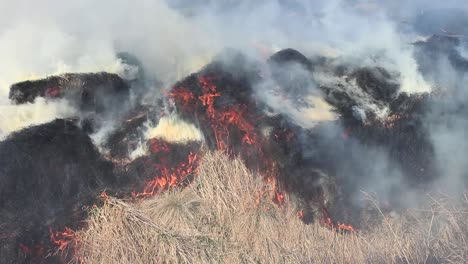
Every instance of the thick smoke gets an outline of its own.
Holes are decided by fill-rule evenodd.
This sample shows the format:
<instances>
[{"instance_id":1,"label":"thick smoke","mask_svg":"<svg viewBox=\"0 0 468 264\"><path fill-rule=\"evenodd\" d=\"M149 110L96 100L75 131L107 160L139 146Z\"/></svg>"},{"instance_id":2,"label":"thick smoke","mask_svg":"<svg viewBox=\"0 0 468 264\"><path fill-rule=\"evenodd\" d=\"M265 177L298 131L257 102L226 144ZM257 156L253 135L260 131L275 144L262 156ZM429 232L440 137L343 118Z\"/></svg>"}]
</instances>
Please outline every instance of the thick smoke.
<instances>
[{"instance_id":1,"label":"thick smoke","mask_svg":"<svg viewBox=\"0 0 468 264\"><path fill-rule=\"evenodd\" d=\"M64 100L58 101L48 101L42 98L37 98L34 104L27 104L18 106L6 104L7 105L0 105L0 141L9 134L25 127L49 122L56 118L63 118L73 116L75 113L75 109Z\"/></svg>"},{"instance_id":2,"label":"thick smoke","mask_svg":"<svg viewBox=\"0 0 468 264\"><path fill-rule=\"evenodd\" d=\"M15 82L33 79L37 79L68 72L93 72L104 71L116 73L125 78L125 66L116 55L118 51L130 51L137 56L148 70L149 77L170 83L193 70L184 67L200 67L200 58L208 54L195 43L205 43L205 48L209 47L201 31L195 27L191 26L176 12L168 8L163 1L147 1L136 3L125 1L111 1L96 3L92 1L77 1L67 2L52 0L34 4L24 0L13 3L2 1L0 5L3 14L0 20L0 56L3 60L0 64L0 104L2 108L0 136L4 137L15 129L52 120L56 117L69 117L75 115L66 102L57 101L44 103L39 100L23 111L34 112L34 116L29 122L17 111L11 109L8 99L9 86ZM115 122L107 122L96 137L98 140L109 131ZM193 39L190 45L185 42L184 38ZM151 86L158 86L151 79ZM65 107L69 111L61 111Z\"/></svg>"}]
</instances>

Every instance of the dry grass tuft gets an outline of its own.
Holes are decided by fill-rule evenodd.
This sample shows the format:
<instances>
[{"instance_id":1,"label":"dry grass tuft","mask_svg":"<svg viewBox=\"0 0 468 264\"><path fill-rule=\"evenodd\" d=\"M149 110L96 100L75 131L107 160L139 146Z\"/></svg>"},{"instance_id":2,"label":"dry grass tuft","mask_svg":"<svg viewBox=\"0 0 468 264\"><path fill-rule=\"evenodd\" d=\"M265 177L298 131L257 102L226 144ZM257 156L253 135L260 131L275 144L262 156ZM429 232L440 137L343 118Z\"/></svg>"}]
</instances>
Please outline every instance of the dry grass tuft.
<instances>
[{"instance_id":1,"label":"dry grass tuft","mask_svg":"<svg viewBox=\"0 0 468 264\"><path fill-rule=\"evenodd\" d=\"M92 212L87 229L77 233L82 243L79 254L84 263L468 263L468 196L461 204L448 200L435 200L428 210L414 210L396 219L382 214L382 223L372 229L358 233L342 234L327 229L317 224L305 225L299 220L293 202L289 201L280 208L271 202L268 186L254 177L238 159L231 160L221 153L207 153L201 162L195 182L183 190L175 189L137 204L131 204L112 198L108 199L104 206Z\"/></svg>"}]
</instances>

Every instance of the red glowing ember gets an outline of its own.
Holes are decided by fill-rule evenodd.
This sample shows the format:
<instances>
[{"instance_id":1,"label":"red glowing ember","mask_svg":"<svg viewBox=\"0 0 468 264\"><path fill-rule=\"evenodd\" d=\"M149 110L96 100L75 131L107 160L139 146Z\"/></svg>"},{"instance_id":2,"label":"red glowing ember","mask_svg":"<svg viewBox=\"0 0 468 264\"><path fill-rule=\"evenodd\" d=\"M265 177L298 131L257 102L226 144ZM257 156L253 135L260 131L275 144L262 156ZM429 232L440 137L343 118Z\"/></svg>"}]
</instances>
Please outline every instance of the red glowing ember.
<instances>
[{"instance_id":1,"label":"red glowing ember","mask_svg":"<svg viewBox=\"0 0 468 264\"><path fill-rule=\"evenodd\" d=\"M301 220L303 220L304 216L304 210L302 209L298 211L297 214L298 218Z\"/></svg>"},{"instance_id":2,"label":"red glowing ember","mask_svg":"<svg viewBox=\"0 0 468 264\"><path fill-rule=\"evenodd\" d=\"M22 243L20 243L19 246L22 252L29 255L38 256L44 256L45 249L43 244L40 244L31 246L27 246Z\"/></svg>"},{"instance_id":3,"label":"red glowing ember","mask_svg":"<svg viewBox=\"0 0 468 264\"><path fill-rule=\"evenodd\" d=\"M60 96L61 94L61 88L57 87L52 87L48 88L45 92L46 97L48 97L55 98Z\"/></svg>"},{"instance_id":4,"label":"red glowing ember","mask_svg":"<svg viewBox=\"0 0 468 264\"><path fill-rule=\"evenodd\" d=\"M110 199L109 198L109 197L106 192L102 192L100 195L100 198L104 200Z\"/></svg>"}]
</instances>

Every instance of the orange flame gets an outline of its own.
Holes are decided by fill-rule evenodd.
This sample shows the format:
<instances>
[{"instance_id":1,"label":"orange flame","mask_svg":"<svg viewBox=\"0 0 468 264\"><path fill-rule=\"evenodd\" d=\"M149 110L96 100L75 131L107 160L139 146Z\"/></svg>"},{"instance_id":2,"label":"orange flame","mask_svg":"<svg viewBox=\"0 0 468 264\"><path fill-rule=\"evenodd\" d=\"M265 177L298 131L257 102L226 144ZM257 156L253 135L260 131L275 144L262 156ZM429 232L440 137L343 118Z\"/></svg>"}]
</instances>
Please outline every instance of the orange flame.
<instances>
[{"instance_id":1,"label":"orange flame","mask_svg":"<svg viewBox=\"0 0 468 264\"><path fill-rule=\"evenodd\" d=\"M157 175L151 180L147 182L142 192L138 193L133 193L134 198L143 197L147 197L152 196L159 192L175 186L181 185L184 179L189 175L193 174L197 168L199 159L197 153L191 152L188 156L186 162L182 162L173 168L165 167L162 168L159 175Z\"/></svg>"},{"instance_id":2,"label":"orange flame","mask_svg":"<svg viewBox=\"0 0 468 264\"><path fill-rule=\"evenodd\" d=\"M279 205L285 204L284 203L286 197L286 194L285 193L278 190L276 190L275 193L275 198L274 202L275 202Z\"/></svg>"},{"instance_id":3,"label":"orange flame","mask_svg":"<svg viewBox=\"0 0 468 264\"><path fill-rule=\"evenodd\" d=\"M298 218L301 220L303 219L304 215L304 211L303 210L299 210L297 213Z\"/></svg>"},{"instance_id":4,"label":"orange flame","mask_svg":"<svg viewBox=\"0 0 468 264\"><path fill-rule=\"evenodd\" d=\"M67 249L72 248L76 248L77 244L79 243L79 239L76 237L75 232L71 229L67 227L66 226L64 231L57 231L53 232L51 228L49 230L50 234L50 238L53 244L58 247L58 251L62 251L63 252Z\"/></svg>"},{"instance_id":5,"label":"orange flame","mask_svg":"<svg viewBox=\"0 0 468 264\"><path fill-rule=\"evenodd\" d=\"M105 200L109 199L109 197L105 191L101 193L100 196L101 199Z\"/></svg>"},{"instance_id":6,"label":"orange flame","mask_svg":"<svg viewBox=\"0 0 468 264\"><path fill-rule=\"evenodd\" d=\"M337 226L338 229L340 230L355 231L356 231L354 227L350 225L342 224L338 223Z\"/></svg>"},{"instance_id":7,"label":"orange flame","mask_svg":"<svg viewBox=\"0 0 468 264\"><path fill-rule=\"evenodd\" d=\"M19 246L22 251L27 254L31 254L32 252L31 248L27 246L23 245L25 244L20 243Z\"/></svg>"},{"instance_id":8,"label":"orange flame","mask_svg":"<svg viewBox=\"0 0 468 264\"><path fill-rule=\"evenodd\" d=\"M354 227L350 225L337 223L336 225L334 224L328 212L325 208L322 208L323 220L324 225L329 228L336 231L344 231L357 232L357 231Z\"/></svg>"},{"instance_id":9,"label":"orange flame","mask_svg":"<svg viewBox=\"0 0 468 264\"><path fill-rule=\"evenodd\" d=\"M191 101L195 99L195 97L193 93L188 89L184 87L179 87L176 89L171 89L173 90L169 93L169 97L172 98L177 98L180 103L185 107L187 107L189 106Z\"/></svg>"}]
</instances>

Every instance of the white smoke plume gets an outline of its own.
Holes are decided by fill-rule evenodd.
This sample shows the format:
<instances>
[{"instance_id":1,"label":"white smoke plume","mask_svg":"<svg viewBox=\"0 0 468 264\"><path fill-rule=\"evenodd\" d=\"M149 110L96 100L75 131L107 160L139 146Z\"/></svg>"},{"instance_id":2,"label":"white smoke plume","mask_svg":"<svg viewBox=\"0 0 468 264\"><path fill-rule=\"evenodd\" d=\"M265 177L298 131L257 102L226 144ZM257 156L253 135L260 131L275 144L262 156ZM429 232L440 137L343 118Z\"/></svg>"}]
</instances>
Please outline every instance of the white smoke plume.
<instances>
[{"instance_id":1,"label":"white smoke plume","mask_svg":"<svg viewBox=\"0 0 468 264\"><path fill-rule=\"evenodd\" d=\"M402 42L393 22L385 16L386 9L372 7L364 16L362 3L349 3L345 1L330 1L326 3L319 1L148 1L131 2L123 0L113 1L68 1L48 0L33 4L29 1L22 0L13 2L0 2L0 8L4 14L0 20L0 103L6 105L9 85L18 81L67 72L90 72L99 71L120 72L121 66L115 55L117 51L130 51L140 59L150 75L162 81L167 85L204 65L216 53L226 47L233 47L251 54L256 53L255 47L259 44L272 49L290 47L314 53L334 49L338 54L353 60L359 58L360 63L371 63L369 55L382 51L385 59L378 61L402 70L402 91L427 91L428 87L417 74L414 61L411 56L409 46Z\"/></svg>"},{"instance_id":2,"label":"white smoke plume","mask_svg":"<svg viewBox=\"0 0 468 264\"><path fill-rule=\"evenodd\" d=\"M196 141L201 142L205 140L202 133L194 124L188 123L173 114L167 116L161 117L156 125L152 126L150 123L146 124L146 128L142 140L139 144L136 149L131 152L129 156L131 160L148 154L148 150L146 142L150 139L155 138L163 139L168 142L175 143L185 143L191 141Z\"/></svg>"}]
</instances>

